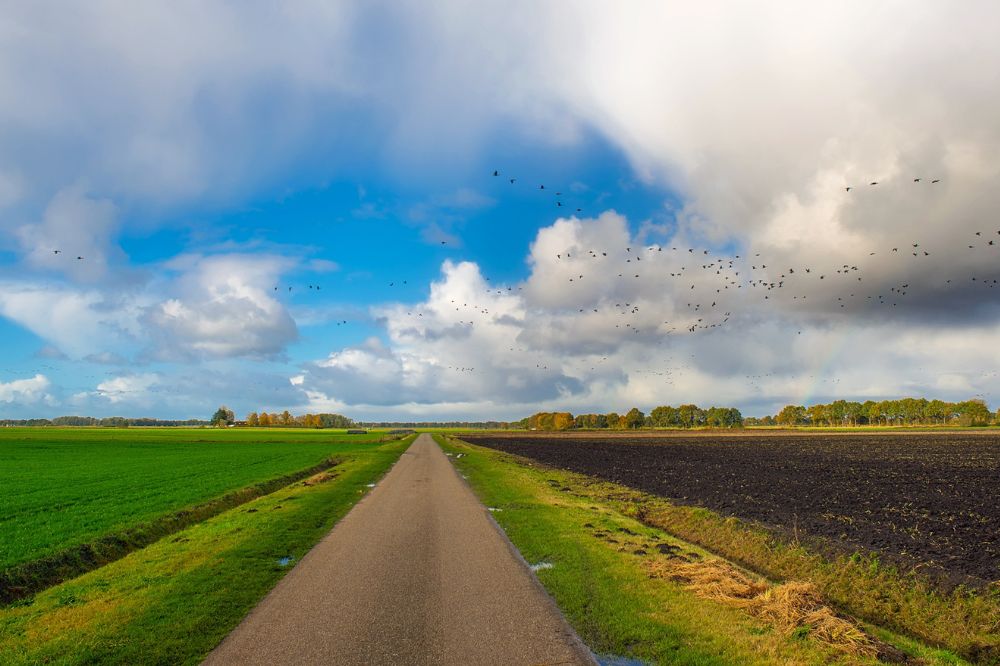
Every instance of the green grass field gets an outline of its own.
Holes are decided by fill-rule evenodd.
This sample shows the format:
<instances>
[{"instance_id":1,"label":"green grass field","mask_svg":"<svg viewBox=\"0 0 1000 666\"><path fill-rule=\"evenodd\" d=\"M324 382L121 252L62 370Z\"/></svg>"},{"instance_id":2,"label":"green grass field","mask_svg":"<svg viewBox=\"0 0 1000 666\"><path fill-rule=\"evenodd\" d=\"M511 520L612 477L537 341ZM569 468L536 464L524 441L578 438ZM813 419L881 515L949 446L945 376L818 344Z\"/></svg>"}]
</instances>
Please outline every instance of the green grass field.
<instances>
[{"instance_id":1,"label":"green grass field","mask_svg":"<svg viewBox=\"0 0 1000 666\"><path fill-rule=\"evenodd\" d=\"M188 527L105 566L0 609L0 664L197 664L332 527L393 464L413 439L378 444L362 443L362 437L335 445L338 465L311 482L298 482ZM291 447L299 432L266 432ZM333 449L311 434L312 443L327 455ZM213 447L232 434L242 438L245 433L222 433Z\"/></svg>"},{"instance_id":2,"label":"green grass field","mask_svg":"<svg viewBox=\"0 0 1000 666\"><path fill-rule=\"evenodd\" d=\"M326 430L236 429L155 429L9 428L0 432L0 570L36 559L256 483L313 466L357 443L377 441L383 434L351 435Z\"/></svg>"}]
</instances>

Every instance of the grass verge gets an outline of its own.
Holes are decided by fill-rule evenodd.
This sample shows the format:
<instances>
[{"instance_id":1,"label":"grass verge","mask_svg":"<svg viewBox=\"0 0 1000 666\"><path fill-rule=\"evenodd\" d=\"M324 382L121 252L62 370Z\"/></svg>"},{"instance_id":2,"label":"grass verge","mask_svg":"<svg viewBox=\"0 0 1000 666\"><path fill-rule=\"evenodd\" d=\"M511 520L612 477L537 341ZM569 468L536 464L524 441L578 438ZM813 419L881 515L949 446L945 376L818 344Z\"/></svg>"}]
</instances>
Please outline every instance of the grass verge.
<instances>
[{"instance_id":1,"label":"grass verge","mask_svg":"<svg viewBox=\"0 0 1000 666\"><path fill-rule=\"evenodd\" d=\"M705 583L704 571L723 566L713 553L638 519L633 491L577 474L548 468L521 458L438 436L439 441L526 559L533 564L547 563L536 573L579 634L598 653L624 655L657 664L777 664L877 663L876 653L907 663L958 664L966 662L948 651L932 648L869 625L847 625L865 630L863 642L843 624L831 624L831 612L816 603L811 590L779 586L725 562L724 566L738 575ZM726 604L712 588L752 581L753 594L727 594L737 602ZM801 606L799 619L789 625L782 614L795 605ZM661 567L683 561L691 565L687 571L666 571ZM824 640L820 634L834 629L842 639Z\"/></svg>"},{"instance_id":2,"label":"grass verge","mask_svg":"<svg viewBox=\"0 0 1000 666\"><path fill-rule=\"evenodd\" d=\"M298 561L368 490L366 486L382 476L414 438L409 437L401 441L353 446L339 452L337 466L328 473L304 480L220 514L159 541L106 566L0 610L0 664L58 663L63 664L196 664L225 637L289 569L287 565Z\"/></svg>"}]
</instances>

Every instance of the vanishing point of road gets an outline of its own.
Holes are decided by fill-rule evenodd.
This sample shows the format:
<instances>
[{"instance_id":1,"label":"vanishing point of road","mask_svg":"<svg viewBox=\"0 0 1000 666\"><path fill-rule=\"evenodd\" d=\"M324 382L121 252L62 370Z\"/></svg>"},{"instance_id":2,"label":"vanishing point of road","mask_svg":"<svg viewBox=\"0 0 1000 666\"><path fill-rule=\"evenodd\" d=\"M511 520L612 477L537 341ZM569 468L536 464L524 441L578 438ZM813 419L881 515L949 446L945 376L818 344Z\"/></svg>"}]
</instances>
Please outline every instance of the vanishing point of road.
<instances>
[{"instance_id":1,"label":"vanishing point of road","mask_svg":"<svg viewBox=\"0 0 1000 666\"><path fill-rule=\"evenodd\" d=\"M429 435L421 433L383 480L333 528L205 660L211 666L226 664L333 664L342 665L407 664L518 665L592 664L596 663L519 555Z\"/></svg>"}]
</instances>

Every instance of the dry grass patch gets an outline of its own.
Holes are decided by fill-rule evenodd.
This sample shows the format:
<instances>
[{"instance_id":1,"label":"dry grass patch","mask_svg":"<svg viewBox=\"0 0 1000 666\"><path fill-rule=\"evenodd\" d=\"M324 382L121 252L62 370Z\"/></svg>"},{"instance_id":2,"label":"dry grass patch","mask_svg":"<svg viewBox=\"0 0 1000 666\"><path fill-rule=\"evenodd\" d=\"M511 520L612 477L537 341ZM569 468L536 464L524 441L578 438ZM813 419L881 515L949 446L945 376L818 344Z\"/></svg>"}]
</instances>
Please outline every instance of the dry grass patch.
<instances>
[{"instance_id":1,"label":"dry grass patch","mask_svg":"<svg viewBox=\"0 0 1000 666\"><path fill-rule=\"evenodd\" d=\"M739 608L789 634L803 629L810 636L846 653L860 657L875 657L880 653L874 642L854 623L838 616L829 606L825 605L815 586L809 583L793 581L774 585L746 573L727 562L715 558L697 562L658 558L648 565L653 576L682 583L701 597L711 599Z\"/></svg>"},{"instance_id":2,"label":"dry grass patch","mask_svg":"<svg viewBox=\"0 0 1000 666\"><path fill-rule=\"evenodd\" d=\"M311 487L337 478L337 474L330 471L325 471L316 474L302 481L303 486Z\"/></svg>"}]
</instances>

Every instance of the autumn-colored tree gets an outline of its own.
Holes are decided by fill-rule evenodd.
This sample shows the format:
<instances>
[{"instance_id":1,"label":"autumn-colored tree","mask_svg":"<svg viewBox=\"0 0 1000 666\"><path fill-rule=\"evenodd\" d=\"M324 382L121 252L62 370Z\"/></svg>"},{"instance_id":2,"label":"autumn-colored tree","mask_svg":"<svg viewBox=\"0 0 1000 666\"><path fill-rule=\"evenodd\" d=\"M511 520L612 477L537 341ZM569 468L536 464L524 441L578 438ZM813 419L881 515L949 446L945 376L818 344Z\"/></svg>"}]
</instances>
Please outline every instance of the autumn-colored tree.
<instances>
[{"instance_id":1,"label":"autumn-colored tree","mask_svg":"<svg viewBox=\"0 0 1000 666\"><path fill-rule=\"evenodd\" d=\"M257 412L249 412L246 417L246 422L248 426L255 427L259 425L259 420Z\"/></svg>"},{"instance_id":2,"label":"autumn-colored tree","mask_svg":"<svg viewBox=\"0 0 1000 666\"><path fill-rule=\"evenodd\" d=\"M823 425L828 423L828 410L827 405L819 404L808 406L806 411L810 425Z\"/></svg>"},{"instance_id":3,"label":"autumn-colored tree","mask_svg":"<svg viewBox=\"0 0 1000 666\"><path fill-rule=\"evenodd\" d=\"M262 427L271 427L272 423L270 415L265 411L262 410L259 415L258 420L258 424Z\"/></svg>"},{"instance_id":4,"label":"autumn-colored tree","mask_svg":"<svg viewBox=\"0 0 1000 666\"><path fill-rule=\"evenodd\" d=\"M284 410L281 414L279 418L279 422L281 426L287 427L293 425L293 420L292 416L288 410Z\"/></svg>"},{"instance_id":5,"label":"autumn-colored tree","mask_svg":"<svg viewBox=\"0 0 1000 666\"><path fill-rule=\"evenodd\" d=\"M572 428L574 424L573 414L566 412L553 413L553 430L566 430Z\"/></svg>"}]
</instances>

